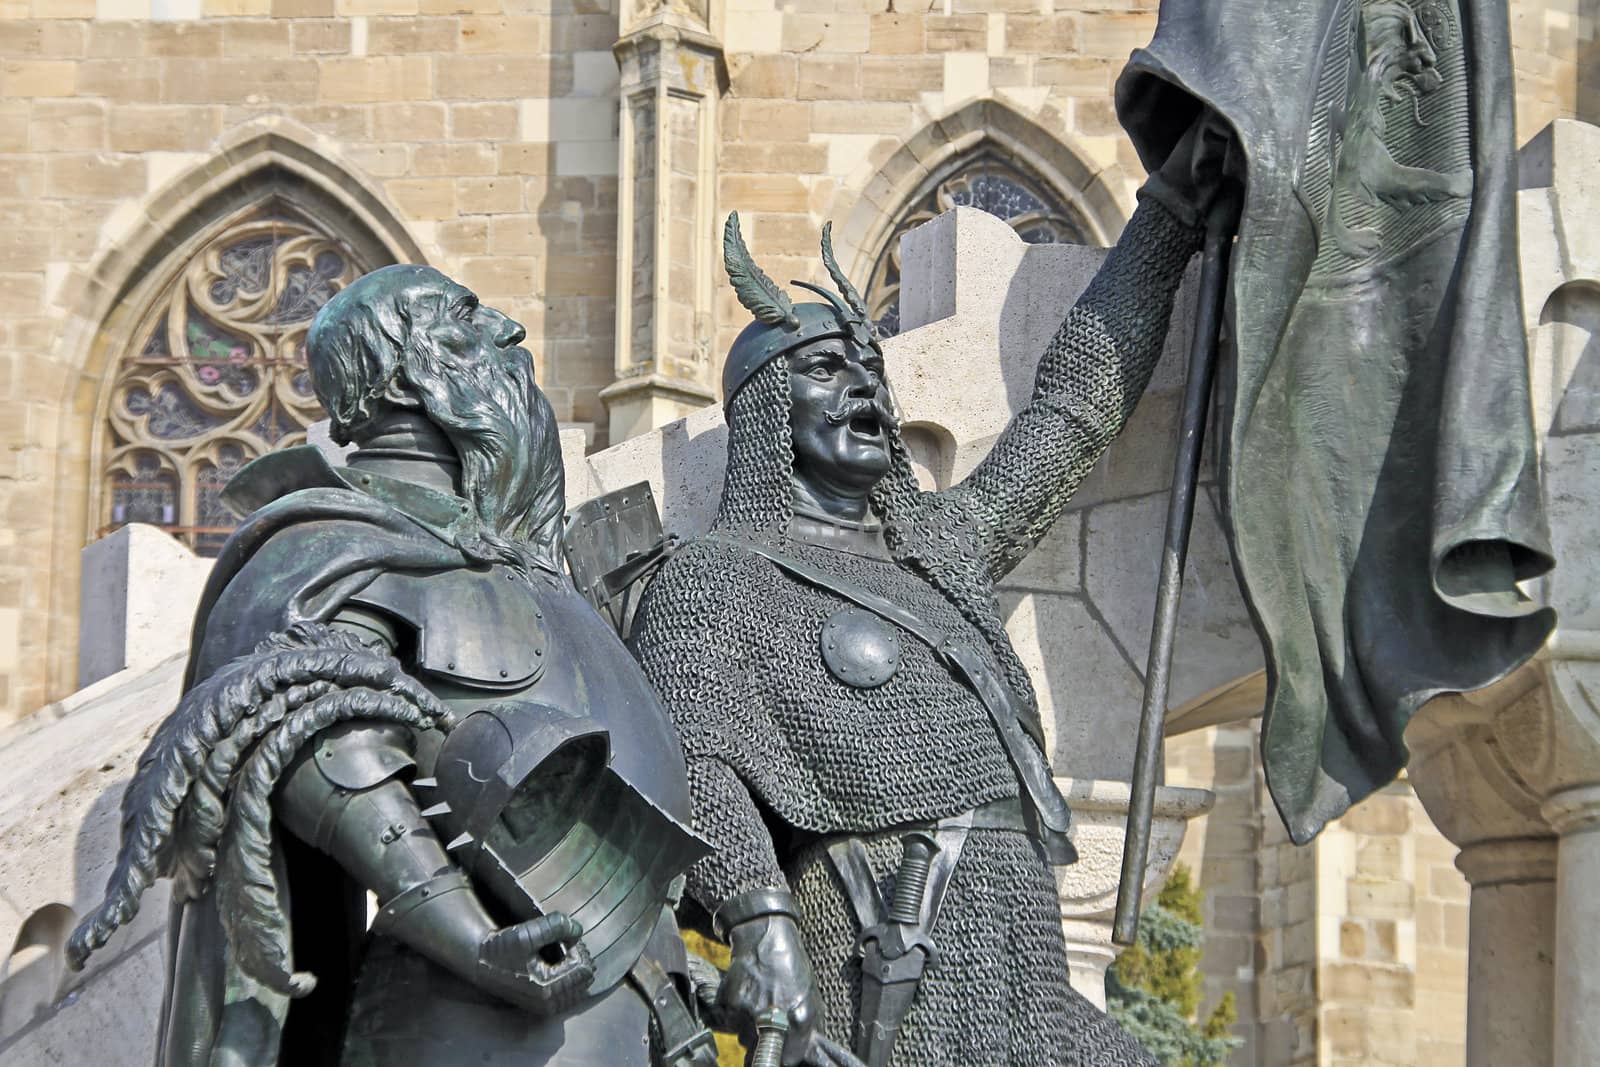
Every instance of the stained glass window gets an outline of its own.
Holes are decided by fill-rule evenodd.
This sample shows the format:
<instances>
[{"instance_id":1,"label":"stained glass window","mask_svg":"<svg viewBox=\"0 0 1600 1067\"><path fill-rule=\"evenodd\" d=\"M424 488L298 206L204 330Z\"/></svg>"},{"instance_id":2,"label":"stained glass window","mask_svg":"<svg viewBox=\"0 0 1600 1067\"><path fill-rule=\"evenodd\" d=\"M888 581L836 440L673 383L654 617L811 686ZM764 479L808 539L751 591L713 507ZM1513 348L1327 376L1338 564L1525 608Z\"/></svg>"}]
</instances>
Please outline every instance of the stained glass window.
<instances>
[{"instance_id":1,"label":"stained glass window","mask_svg":"<svg viewBox=\"0 0 1600 1067\"><path fill-rule=\"evenodd\" d=\"M905 209L878 258L868 290L868 304L880 336L892 336L900 331L900 237L910 230L957 206L976 207L1009 223L1027 243L1089 243L1088 230L1080 218L1045 181L988 147L960 160Z\"/></svg>"},{"instance_id":2,"label":"stained glass window","mask_svg":"<svg viewBox=\"0 0 1600 1067\"><path fill-rule=\"evenodd\" d=\"M181 269L144 316L134 342L117 365L111 389L101 504L102 534L130 522L151 523L176 535L201 554L214 555L237 522L219 498L228 479L246 462L270 450L303 442L306 426L322 416L305 367L303 345L313 314L339 289L369 269L352 249L276 196L242 213L212 238Z\"/></svg>"}]
</instances>

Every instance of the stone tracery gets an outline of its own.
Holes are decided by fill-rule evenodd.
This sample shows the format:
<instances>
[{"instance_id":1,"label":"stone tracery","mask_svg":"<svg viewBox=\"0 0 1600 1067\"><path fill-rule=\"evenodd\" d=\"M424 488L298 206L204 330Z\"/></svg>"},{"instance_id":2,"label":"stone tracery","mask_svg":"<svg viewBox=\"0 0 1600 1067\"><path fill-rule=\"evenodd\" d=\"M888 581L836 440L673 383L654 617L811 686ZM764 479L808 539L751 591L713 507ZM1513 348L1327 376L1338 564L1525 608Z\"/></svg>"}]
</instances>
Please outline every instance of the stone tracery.
<instances>
[{"instance_id":1,"label":"stone tracery","mask_svg":"<svg viewBox=\"0 0 1600 1067\"><path fill-rule=\"evenodd\" d=\"M302 441L306 426L322 416L304 365L303 342L314 313L339 289L371 268L349 247L279 197L270 197L236 216L183 265L146 312L116 370L108 410L99 519L107 530L133 521L155 525L179 536L200 554L215 554L235 522L219 498L221 489L240 466L263 452Z\"/></svg>"}]
</instances>

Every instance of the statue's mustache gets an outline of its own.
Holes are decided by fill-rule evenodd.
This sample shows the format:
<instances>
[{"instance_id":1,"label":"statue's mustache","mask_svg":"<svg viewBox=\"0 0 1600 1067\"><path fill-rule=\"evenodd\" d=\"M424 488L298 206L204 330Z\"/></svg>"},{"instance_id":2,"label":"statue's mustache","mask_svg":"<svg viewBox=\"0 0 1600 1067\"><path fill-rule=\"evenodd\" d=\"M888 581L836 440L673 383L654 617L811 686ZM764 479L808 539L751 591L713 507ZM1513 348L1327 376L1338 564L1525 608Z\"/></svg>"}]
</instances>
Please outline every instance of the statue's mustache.
<instances>
[{"instance_id":1,"label":"statue's mustache","mask_svg":"<svg viewBox=\"0 0 1600 1067\"><path fill-rule=\"evenodd\" d=\"M840 426L862 415L870 414L875 416L883 428L891 432L898 429L897 419L887 405L876 398L852 398L845 401L841 406L826 413L825 418L829 426Z\"/></svg>"}]
</instances>

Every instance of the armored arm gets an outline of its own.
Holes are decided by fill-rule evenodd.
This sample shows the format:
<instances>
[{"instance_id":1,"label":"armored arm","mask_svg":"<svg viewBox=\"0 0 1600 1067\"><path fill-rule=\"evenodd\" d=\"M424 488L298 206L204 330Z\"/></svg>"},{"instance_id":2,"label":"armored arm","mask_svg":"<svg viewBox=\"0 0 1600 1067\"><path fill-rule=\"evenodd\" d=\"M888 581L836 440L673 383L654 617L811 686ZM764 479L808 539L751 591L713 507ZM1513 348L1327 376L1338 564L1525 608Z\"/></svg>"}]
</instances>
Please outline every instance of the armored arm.
<instances>
[{"instance_id":1,"label":"armored arm","mask_svg":"<svg viewBox=\"0 0 1600 1067\"><path fill-rule=\"evenodd\" d=\"M332 857L350 876L376 896L381 906L372 929L402 942L480 988L537 1014L559 1012L581 997L593 972L580 939L582 928L564 915L548 915L504 929L490 917L468 878L446 852L402 776L414 767L414 736L402 726L351 724L325 730L296 757L280 786L274 807L279 818L294 834ZM363 614L340 624L383 637L382 624Z\"/></svg>"},{"instance_id":2,"label":"armored arm","mask_svg":"<svg viewBox=\"0 0 1600 1067\"><path fill-rule=\"evenodd\" d=\"M769 1012L782 1012L790 1028L783 1063L811 1062L822 1008L812 968L798 929L794 902L775 854L772 839L749 792L730 767L716 759L690 762L690 779L696 823L718 848L689 871L689 893L711 912L716 935L730 944L731 959L718 996L723 1011L743 1026L746 1043L754 1046L755 1022Z\"/></svg>"},{"instance_id":3,"label":"armored arm","mask_svg":"<svg viewBox=\"0 0 1600 1067\"><path fill-rule=\"evenodd\" d=\"M1189 257L1198 248L1202 232L1192 219L1182 220L1157 197L1146 196L1092 282L1060 325L1037 368L1034 392L1026 406L1015 416L988 456L952 493L976 524L991 575L998 578L1009 572L1041 538L1126 421L1148 383L1161 352L1174 299Z\"/></svg>"}]
</instances>

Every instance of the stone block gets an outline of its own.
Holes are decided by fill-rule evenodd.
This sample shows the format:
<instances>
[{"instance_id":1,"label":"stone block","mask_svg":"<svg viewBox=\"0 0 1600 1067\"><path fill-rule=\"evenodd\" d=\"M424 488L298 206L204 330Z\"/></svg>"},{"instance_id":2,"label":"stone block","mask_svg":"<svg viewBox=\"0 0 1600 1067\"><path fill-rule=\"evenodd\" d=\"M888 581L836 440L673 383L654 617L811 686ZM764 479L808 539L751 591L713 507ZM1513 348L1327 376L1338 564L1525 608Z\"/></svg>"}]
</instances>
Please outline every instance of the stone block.
<instances>
[{"instance_id":1,"label":"stone block","mask_svg":"<svg viewBox=\"0 0 1600 1067\"><path fill-rule=\"evenodd\" d=\"M855 56L819 56L803 55L798 58L796 97L801 100L852 100L858 98L860 91L860 58ZM723 144L724 153L739 146L735 144Z\"/></svg>"},{"instance_id":2,"label":"stone block","mask_svg":"<svg viewBox=\"0 0 1600 1067\"><path fill-rule=\"evenodd\" d=\"M454 180L445 178L391 180L385 183L386 190L400 208L413 218L442 220L449 219L457 215Z\"/></svg>"},{"instance_id":3,"label":"stone block","mask_svg":"<svg viewBox=\"0 0 1600 1067\"><path fill-rule=\"evenodd\" d=\"M889 57L867 56L861 59L860 81L863 99L916 102L923 93L939 91L944 82L945 63L942 57Z\"/></svg>"},{"instance_id":4,"label":"stone block","mask_svg":"<svg viewBox=\"0 0 1600 1067\"><path fill-rule=\"evenodd\" d=\"M824 143L776 143L754 144L741 141L724 145L721 150L721 167L724 173L740 173L821 174L827 168L829 159L829 145Z\"/></svg>"},{"instance_id":5,"label":"stone block","mask_svg":"<svg viewBox=\"0 0 1600 1067\"><path fill-rule=\"evenodd\" d=\"M1026 53L1038 53L1057 56L1075 53L1079 50L1080 28L1074 16L1062 14L1046 15L1019 14L1007 14L1005 21L1006 46L1011 52Z\"/></svg>"},{"instance_id":6,"label":"stone block","mask_svg":"<svg viewBox=\"0 0 1600 1067\"><path fill-rule=\"evenodd\" d=\"M766 98L789 99L796 93L797 61L795 56L778 54L761 56L739 55L728 57L729 93L740 98Z\"/></svg>"},{"instance_id":7,"label":"stone block","mask_svg":"<svg viewBox=\"0 0 1600 1067\"><path fill-rule=\"evenodd\" d=\"M190 152L204 150L221 133L222 113L216 108L156 107L119 106L109 115L109 144L112 150L119 152L174 151Z\"/></svg>"},{"instance_id":8,"label":"stone block","mask_svg":"<svg viewBox=\"0 0 1600 1067\"><path fill-rule=\"evenodd\" d=\"M608 13L579 13L568 15L557 15L551 19L551 47L554 52L564 55L576 53L609 50L618 38L618 23L615 15Z\"/></svg>"},{"instance_id":9,"label":"stone block","mask_svg":"<svg viewBox=\"0 0 1600 1067\"><path fill-rule=\"evenodd\" d=\"M202 14L206 16L265 16L273 13L273 0L203 0L201 10Z\"/></svg>"},{"instance_id":10,"label":"stone block","mask_svg":"<svg viewBox=\"0 0 1600 1067\"><path fill-rule=\"evenodd\" d=\"M900 134L906 132L912 120L912 108L908 103L883 101L871 102L846 102L834 100L820 100L811 106L809 130L816 133L877 133Z\"/></svg>"},{"instance_id":11,"label":"stone block","mask_svg":"<svg viewBox=\"0 0 1600 1067\"><path fill-rule=\"evenodd\" d=\"M24 101L0 102L0 152L22 152L27 150L29 142L29 130L31 105Z\"/></svg>"},{"instance_id":12,"label":"stone block","mask_svg":"<svg viewBox=\"0 0 1600 1067\"><path fill-rule=\"evenodd\" d=\"M74 95L77 85L78 65L68 60L28 60L16 59L0 63L0 94L6 98L67 97Z\"/></svg>"},{"instance_id":13,"label":"stone block","mask_svg":"<svg viewBox=\"0 0 1600 1067\"><path fill-rule=\"evenodd\" d=\"M440 248L448 254L482 254L488 252L488 221L483 218L449 219L440 223L435 233L435 239Z\"/></svg>"},{"instance_id":14,"label":"stone block","mask_svg":"<svg viewBox=\"0 0 1600 1067\"><path fill-rule=\"evenodd\" d=\"M103 199L114 199L137 196L146 192L146 162L140 157L97 154L52 156L46 163L48 186L55 195Z\"/></svg>"},{"instance_id":15,"label":"stone block","mask_svg":"<svg viewBox=\"0 0 1600 1067\"><path fill-rule=\"evenodd\" d=\"M1402 842L1398 838L1384 837L1360 842L1356 848L1356 872L1361 875L1376 878L1400 878L1405 875Z\"/></svg>"},{"instance_id":16,"label":"stone block","mask_svg":"<svg viewBox=\"0 0 1600 1067\"><path fill-rule=\"evenodd\" d=\"M785 16L782 30L781 51L796 53L864 53L870 50L871 20L867 14L847 14L834 12L826 14L789 14Z\"/></svg>"},{"instance_id":17,"label":"stone block","mask_svg":"<svg viewBox=\"0 0 1600 1067\"><path fill-rule=\"evenodd\" d=\"M523 188L521 180L514 176L460 178L457 183L457 201L464 215L493 215L502 216L522 211L523 205ZM503 251L529 252L536 250L530 246L513 249L494 249L498 252ZM495 223L521 223L521 218L496 218Z\"/></svg>"},{"instance_id":18,"label":"stone block","mask_svg":"<svg viewBox=\"0 0 1600 1067\"><path fill-rule=\"evenodd\" d=\"M222 26L222 54L226 56L282 56L292 54L292 23L267 20L232 20Z\"/></svg>"},{"instance_id":19,"label":"stone block","mask_svg":"<svg viewBox=\"0 0 1600 1067\"><path fill-rule=\"evenodd\" d=\"M117 59L89 59L77 64L76 91L80 96L102 96L113 102L146 105L162 100L162 61L150 59ZM3 95L14 95L6 87ZM70 95L70 92L50 95Z\"/></svg>"},{"instance_id":20,"label":"stone block","mask_svg":"<svg viewBox=\"0 0 1600 1067\"><path fill-rule=\"evenodd\" d=\"M1414 913L1414 887L1407 882L1364 879L1351 879L1347 888L1347 907L1349 915L1359 918L1386 919L1410 919Z\"/></svg>"},{"instance_id":21,"label":"stone block","mask_svg":"<svg viewBox=\"0 0 1600 1067\"><path fill-rule=\"evenodd\" d=\"M419 177L444 176L474 176L491 175L496 172L497 159L491 146L475 143L420 144L412 152L412 172Z\"/></svg>"},{"instance_id":22,"label":"stone block","mask_svg":"<svg viewBox=\"0 0 1600 1067\"><path fill-rule=\"evenodd\" d=\"M298 106L284 109L288 116L312 130L343 143L372 139L371 108L364 105L315 105L311 106Z\"/></svg>"},{"instance_id":23,"label":"stone block","mask_svg":"<svg viewBox=\"0 0 1600 1067\"><path fill-rule=\"evenodd\" d=\"M1175 645L1169 702L1172 707L1257 669L1261 663L1259 643L1237 588L1224 536L1214 510L1203 501L1195 515ZM1121 647L1141 665L1148 648L1156 585L1155 573L1162 542L1166 504L1164 494L1096 506L1088 512L1086 583L1090 598L1107 621Z\"/></svg>"},{"instance_id":24,"label":"stone block","mask_svg":"<svg viewBox=\"0 0 1600 1067\"><path fill-rule=\"evenodd\" d=\"M503 143L498 146L498 171L502 174L531 175L547 175L553 170L555 150L553 145L537 142Z\"/></svg>"},{"instance_id":25,"label":"stone block","mask_svg":"<svg viewBox=\"0 0 1600 1067\"><path fill-rule=\"evenodd\" d=\"M870 17L869 50L874 55L912 55L924 52L924 15L917 13L891 13L875 14Z\"/></svg>"},{"instance_id":26,"label":"stone block","mask_svg":"<svg viewBox=\"0 0 1600 1067\"><path fill-rule=\"evenodd\" d=\"M256 105L302 104L315 102L318 94L319 78L317 62L303 58L203 59L176 58L167 60L161 100L168 103L244 103Z\"/></svg>"},{"instance_id":27,"label":"stone block","mask_svg":"<svg viewBox=\"0 0 1600 1067\"><path fill-rule=\"evenodd\" d=\"M368 55L374 57L396 57L415 56L425 53L444 53L457 51L462 28L455 18L390 17L370 19L368 23ZM499 49L507 53L513 49Z\"/></svg>"},{"instance_id":28,"label":"stone block","mask_svg":"<svg viewBox=\"0 0 1600 1067\"><path fill-rule=\"evenodd\" d=\"M381 140L406 141L424 141L444 139L447 113L443 103L420 102L381 103L371 109L374 135Z\"/></svg>"},{"instance_id":29,"label":"stone block","mask_svg":"<svg viewBox=\"0 0 1600 1067\"><path fill-rule=\"evenodd\" d=\"M563 256L548 264L544 280L546 295L550 297L575 296L610 296L615 289L615 256L595 255L591 256Z\"/></svg>"},{"instance_id":30,"label":"stone block","mask_svg":"<svg viewBox=\"0 0 1600 1067\"><path fill-rule=\"evenodd\" d=\"M799 101L758 100L736 100L724 104L724 128L738 129L743 140L755 142L805 142L813 128L811 106Z\"/></svg>"},{"instance_id":31,"label":"stone block","mask_svg":"<svg viewBox=\"0 0 1600 1067\"><path fill-rule=\"evenodd\" d=\"M1592 488L1600 483L1600 434L1585 433L1548 438L1545 443L1543 469L1546 513L1551 527L1552 544L1558 559L1584 559L1592 551L1594 531L1600 528L1600 495ZM1563 568L1544 582L1549 601L1557 610L1565 628L1600 630L1600 572L1593 568Z\"/></svg>"},{"instance_id":32,"label":"stone block","mask_svg":"<svg viewBox=\"0 0 1600 1067\"><path fill-rule=\"evenodd\" d=\"M1097 99L1109 96L1114 78L1120 69L1120 64L1109 59L1071 56L1040 56L1035 60L1033 69L1035 84L1048 86L1055 91L1071 97Z\"/></svg>"},{"instance_id":33,"label":"stone block","mask_svg":"<svg viewBox=\"0 0 1600 1067\"><path fill-rule=\"evenodd\" d=\"M554 174L562 176L600 177L617 175L619 170L618 148L614 139L607 138L577 142L556 143Z\"/></svg>"},{"instance_id":34,"label":"stone block","mask_svg":"<svg viewBox=\"0 0 1600 1067\"><path fill-rule=\"evenodd\" d=\"M513 294L534 291L536 260L528 257L490 256L470 259L463 264L458 274L461 283L486 296L493 294Z\"/></svg>"},{"instance_id":35,"label":"stone block","mask_svg":"<svg viewBox=\"0 0 1600 1067\"><path fill-rule=\"evenodd\" d=\"M335 13L340 15L359 16L386 15L415 15L419 13L418 0L335 0Z\"/></svg>"},{"instance_id":36,"label":"stone block","mask_svg":"<svg viewBox=\"0 0 1600 1067\"><path fill-rule=\"evenodd\" d=\"M92 100L41 100L33 105L29 141L36 150L63 151L101 150L107 146L107 114L103 102Z\"/></svg>"},{"instance_id":37,"label":"stone block","mask_svg":"<svg viewBox=\"0 0 1600 1067\"><path fill-rule=\"evenodd\" d=\"M223 28L221 24L204 22L152 22L145 31L144 50L146 55L161 57L215 58L223 54Z\"/></svg>"},{"instance_id":38,"label":"stone block","mask_svg":"<svg viewBox=\"0 0 1600 1067\"><path fill-rule=\"evenodd\" d=\"M428 56L373 56L326 59L321 65L320 97L323 101L353 103L429 99L432 91L432 66Z\"/></svg>"},{"instance_id":39,"label":"stone block","mask_svg":"<svg viewBox=\"0 0 1600 1067\"><path fill-rule=\"evenodd\" d=\"M449 136L455 139L494 142L513 139L517 136L519 121L519 109L514 103L480 103L476 104L452 104L449 109Z\"/></svg>"},{"instance_id":40,"label":"stone block","mask_svg":"<svg viewBox=\"0 0 1600 1067\"><path fill-rule=\"evenodd\" d=\"M391 144L377 145L353 145L346 149L346 153L351 162L365 173L377 178L392 178L405 174L409 165L409 155L406 146Z\"/></svg>"},{"instance_id":41,"label":"stone block","mask_svg":"<svg viewBox=\"0 0 1600 1067\"><path fill-rule=\"evenodd\" d=\"M345 21L301 19L290 23L292 51L297 54L331 54L348 53L351 46L351 24Z\"/></svg>"},{"instance_id":42,"label":"stone block","mask_svg":"<svg viewBox=\"0 0 1600 1067\"><path fill-rule=\"evenodd\" d=\"M187 649L190 624L212 561L196 556L185 546L157 528L132 523L84 547L82 558L78 685L82 688L124 669L144 669Z\"/></svg>"},{"instance_id":43,"label":"stone block","mask_svg":"<svg viewBox=\"0 0 1600 1067\"><path fill-rule=\"evenodd\" d=\"M1141 685L1138 676L1083 599L1063 595L1002 593L1001 610L1017 652L1033 679L1045 724L1052 766L1058 775L1127 780L1131 772Z\"/></svg>"},{"instance_id":44,"label":"stone block","mask_svg":"<svg viewBox=\"0 0 1600 1067\"><path fill-rule=\"evenodd\" d=\"M798 178L784 175L727 175L719 180L719 201L733 210L766 211L806 211L808 207L808 190Z\"/></svg>"},{"instance_id":45,"label":"stone block","mask_svg":"<svg viewBox=\"0 0 1600 1067\"><path fill-rule=\"evenodd\" d=\"M483 99L548 98L563 95L570 87L570 64L564 78L550 59L537 57L507 56L453 55L439 57L437 61L437 99Z\"/></svg>"}]
</instances>

